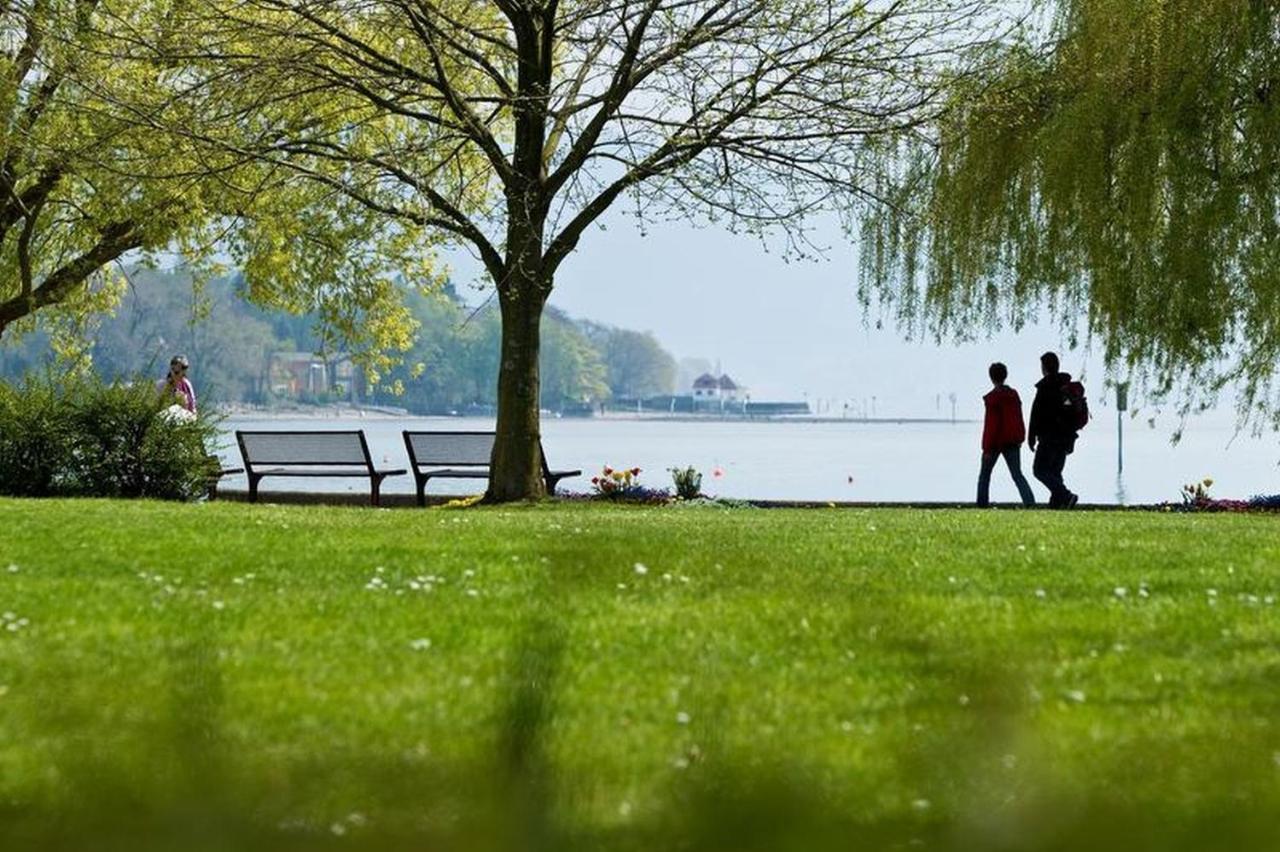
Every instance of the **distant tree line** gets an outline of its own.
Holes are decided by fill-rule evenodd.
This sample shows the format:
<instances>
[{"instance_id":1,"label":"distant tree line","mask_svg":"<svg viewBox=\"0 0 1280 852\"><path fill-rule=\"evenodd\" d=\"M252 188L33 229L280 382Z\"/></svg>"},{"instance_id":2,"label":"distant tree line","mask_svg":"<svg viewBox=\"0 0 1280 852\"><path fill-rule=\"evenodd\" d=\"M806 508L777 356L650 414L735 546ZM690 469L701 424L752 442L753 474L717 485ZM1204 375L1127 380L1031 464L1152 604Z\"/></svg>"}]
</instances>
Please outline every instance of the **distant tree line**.
<instances>
[{"instance_id":1,"label":"distant tree line","mask_svg":"<svg viewBox=\"0 0 1280 852\"><path fill-rule=\"evenodd\" d=\"M273 353L307 352L329 359L339 354L325 338L321 316L260 308L244 298L245 281L240 274L194 283L187 273L138 268L127 274L127 290L114 314L91 320L84 352L100 375L110 378L163 373L171 355L180 351L189 355L200 396L221 401L269 405L285 401L273 394L270 370ZM419 414L447 414L495 408L502 323L495 305L470 306L447 284L435 292L407 294L406 305L419 328L417 339L399 366L386 373L367 392L367 401L402 407ZM650 396L673 392L677 363L651 334L574 319L552 307L543 318L541 361L543 408L558 411L588 409L615 397ZM58 341L46 330L37 329L19 337L7 336L0 344L0 379L13 381L28 373L58 368Z\"/></svg>"},{"instance_id":2,"label":"distant tree line","mask_svg":"<svg viewBox=\"0 0 1280 852\"><path fill-rule=\"evenodd\" d=\"M416 342L399 366L390 371L374 395L377 401L404 407L415 413L448 414L475 408L494 409L497 404L497 382L501 345L501 317L495 303L476 309L461 300L449 286L431 295L413 294L406 299L412 315L421 325ZM616 397L632 398L672 393L675 383L677 362L651 334L573 319L551 306L542 316L540 364L542 408L556 411L585 410Z\"/></svg>"}]
</instances>

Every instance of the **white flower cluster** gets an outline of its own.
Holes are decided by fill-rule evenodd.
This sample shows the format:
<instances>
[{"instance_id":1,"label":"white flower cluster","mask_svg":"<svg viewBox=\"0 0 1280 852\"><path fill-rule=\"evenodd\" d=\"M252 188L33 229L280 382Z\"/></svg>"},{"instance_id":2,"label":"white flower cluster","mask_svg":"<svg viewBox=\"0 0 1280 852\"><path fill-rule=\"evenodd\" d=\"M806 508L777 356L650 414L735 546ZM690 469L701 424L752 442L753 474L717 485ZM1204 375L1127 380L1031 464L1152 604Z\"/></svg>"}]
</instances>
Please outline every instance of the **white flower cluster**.
<instances>
[{"instance_id":1,"label":"white flower cluster","mask_svg":"<svg viewBox=\"0 0 1280 852\"><path fill-rule=\"evenodd\" d=\"M438 587L448 584L446 576L433 574L418 574L404 582L403 587L398 587L399 580L389 582L385 576L385 567L379 566L374 569L374 575L370 577L364 586L365 590L376 592L390 592L397 596L402 596L408 593L428 594L433 593ZM462 574L463 583L474 579L476 571L468 568ZM469 597L478 597L481 592L474 588L465 587L461 590Z\"/></svg>"}]
</instances>

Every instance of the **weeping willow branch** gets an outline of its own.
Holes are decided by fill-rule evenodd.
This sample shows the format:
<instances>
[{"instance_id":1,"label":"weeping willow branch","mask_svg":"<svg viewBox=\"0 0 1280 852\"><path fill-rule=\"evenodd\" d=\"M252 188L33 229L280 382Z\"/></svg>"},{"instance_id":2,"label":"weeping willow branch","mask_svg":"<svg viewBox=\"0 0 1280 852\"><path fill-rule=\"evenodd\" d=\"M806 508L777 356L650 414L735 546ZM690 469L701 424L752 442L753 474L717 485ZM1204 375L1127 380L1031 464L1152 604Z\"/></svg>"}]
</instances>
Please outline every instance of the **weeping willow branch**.
<instances>
[{"instance_id":1,"label":"weeping willow branch","mask_svg":"<svg viewBox=\"0 0 1280 852\"><path fill-rule=\"evenodd\" d=\"M1280 402L1275 379L1280 350L1280 115L1273 92L1280 73L1280 5L1242 0L1060 0L1048 37L994 51L991 74L960 82L932 141L899 152L896 177L888 186L898 201L865 224L861 296L890 313L906 328L947 338L1022 324L1045 311L1069 329L1079 325L1099 344L1112 370L1137 377L1157 399L1175 397L1184 411L1211 404L1228 385L1238 389L1241 420L1280 427Z\"/></svg>"}]
</instances>

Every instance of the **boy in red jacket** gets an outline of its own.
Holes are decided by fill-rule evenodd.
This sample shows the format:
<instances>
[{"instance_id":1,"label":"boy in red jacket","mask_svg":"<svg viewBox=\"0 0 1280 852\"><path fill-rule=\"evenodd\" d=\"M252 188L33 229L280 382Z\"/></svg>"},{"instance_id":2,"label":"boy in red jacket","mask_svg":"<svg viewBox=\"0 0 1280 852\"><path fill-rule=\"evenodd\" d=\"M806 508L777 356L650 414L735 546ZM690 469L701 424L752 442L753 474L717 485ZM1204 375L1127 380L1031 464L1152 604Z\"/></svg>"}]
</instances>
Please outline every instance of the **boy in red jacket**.
<instances>
[{"instance_id":1,"label":"boy in red jacket","mask_svg":"<svg viewBox=\"0 0 1280 852\"><path fill-rule=\"evenodd\" d=\"M984 396L985 416L982 444L982 459L978 484L977 503L980 508L989 506L989 491L991 474L999 458L1003 456L1025 506L1035 506L1034 496L1021 470L1020 450L1026 434L1020 398L1017 392L1005 384L1008 374L1007 366L998 362L989 367L989 376L994 386L993 390Z\"/></svg>"}]
</instances>

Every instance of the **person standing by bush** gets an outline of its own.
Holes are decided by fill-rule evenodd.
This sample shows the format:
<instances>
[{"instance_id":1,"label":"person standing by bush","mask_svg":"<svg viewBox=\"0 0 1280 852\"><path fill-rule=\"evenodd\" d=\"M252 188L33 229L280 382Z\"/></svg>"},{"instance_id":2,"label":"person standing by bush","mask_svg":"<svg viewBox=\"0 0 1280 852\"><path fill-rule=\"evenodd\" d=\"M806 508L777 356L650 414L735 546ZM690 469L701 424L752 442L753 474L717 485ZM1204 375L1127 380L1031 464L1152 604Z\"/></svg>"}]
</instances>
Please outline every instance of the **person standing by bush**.
<instances>
[{"instance_id":1,"label":"person standing by bush","mask_svg":"<svg viewBox=\"0 0 1280 852\"><path fill-rule=\"evenodd\" d=\"M1078 501L1078 496L1066 487L1063 476L1066 458L1073 452L1078 435L1077 424L1073 422L1071 409L1065 405L1068 386L1076 386L1070 375L1060 371L1060 362L1056 353L1047 352L1040 358L1043 377L1037 384L1029 422L1028 445L1035 453L1033 468L1034 476L1050 490L1049 508L1066 509L1074 507Z\"/></svg>"},{"instance_id":2,"label":"person standing by bush","mask_svg":"<svg viewBox=\"0 0 1280 852\"><path fill-rule=\"evenodd\" d=\"M992 471L1000 458L1004 458L1024 505L1035 506L1035 497L1021 469L1020 450L1026 434L1020 398L1016 390L1006 385L1008 370L1003 363L995 362L989 368L989 375L994 388L984 396L985 414L982 442L982 458L978 485L977 504L980 508L989 506L989 490Z\"/></svg>"},{"instance_id":3,"label":"person standing by bush","mask_svg":"<svg viewBox=\"0 0 1280 852\"><path fill-rule=\"evenodd\" d=\"M167 405L177 405L194 416L197 412L196 401L193 387L187 375L189 370L189 359L184 355L178 354L171 359L167 376L157 385L163 400Z\"/></svg>"}]
</instances>

